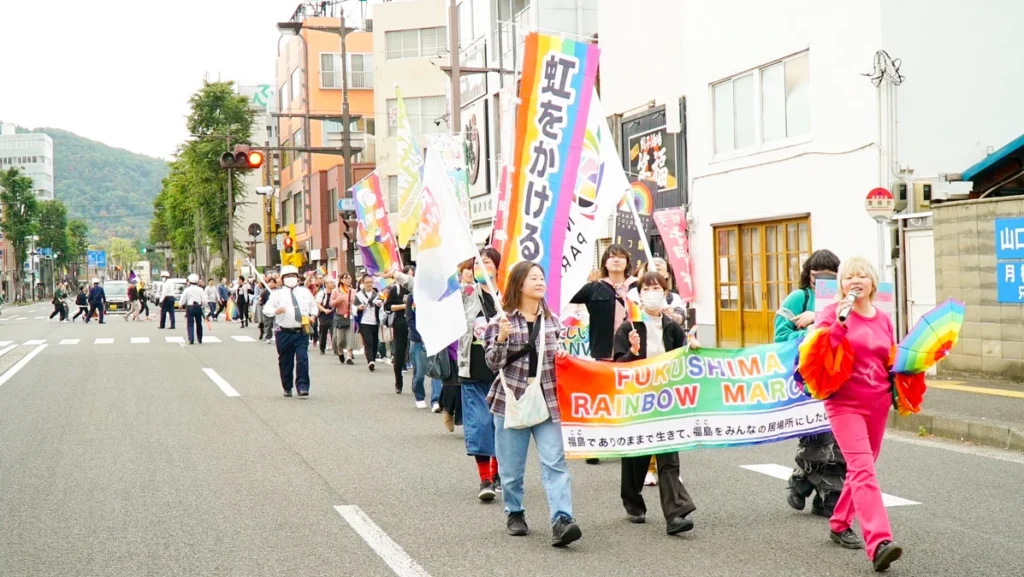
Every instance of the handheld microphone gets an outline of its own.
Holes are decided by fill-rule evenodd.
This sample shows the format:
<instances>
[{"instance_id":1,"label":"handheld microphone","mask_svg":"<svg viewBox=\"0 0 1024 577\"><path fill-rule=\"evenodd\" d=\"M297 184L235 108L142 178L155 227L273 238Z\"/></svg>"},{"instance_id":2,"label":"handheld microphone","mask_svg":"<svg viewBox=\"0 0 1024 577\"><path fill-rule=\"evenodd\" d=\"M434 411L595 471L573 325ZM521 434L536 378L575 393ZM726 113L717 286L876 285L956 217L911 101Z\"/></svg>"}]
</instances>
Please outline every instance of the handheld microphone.
<instances>
[{"instance_id":1,"label":"handheld microphone","mask_svg":"<svg viewBox=\"0 0 1024 577\"><path fill-rule=\"evenodd\" d=\"M838 315L838 319L841 323L846 321L856 301L860 295L860 291L857 289L852 289L840 303L840 309Z\"/></svg>"}]
</instances>

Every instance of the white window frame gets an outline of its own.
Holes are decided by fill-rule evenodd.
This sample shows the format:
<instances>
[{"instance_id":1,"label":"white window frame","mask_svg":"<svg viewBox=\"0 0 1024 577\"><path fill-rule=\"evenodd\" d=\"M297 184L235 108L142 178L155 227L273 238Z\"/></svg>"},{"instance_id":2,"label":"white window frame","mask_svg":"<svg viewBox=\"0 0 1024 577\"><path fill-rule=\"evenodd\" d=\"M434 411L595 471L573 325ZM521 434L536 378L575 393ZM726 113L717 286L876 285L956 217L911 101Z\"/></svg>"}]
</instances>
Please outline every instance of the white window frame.
<instances>
[{"instance_id":1,"label":"white window frame","mask_svg":"<svg viewBox=\"0 0 1024 577\"><path fill-rule=\"evenodd\" d=\"M387 178L387 188L389 211L393 214L397 214L399 210L398 178L397 175L389 175Z\"/></svg>"},{"instance_id":2,"label":"white window frame","mask_svg":"<svg viewBox=\"0 0 1024 577\"><path fill-rule=\"evenodd\" d=\"M420 97L407 97L403 98L413 134L418 137L423 135L447 133L449 130L447 121L443 121L439 124L435 124L435 120L442 118L447 114L447 106L446 95L433 95ZM397 107L397 99L386 99L386 112L388 119L388 137L397 136L397 112L392 113L393 108ZM440 105L439 112L423 114L422 105L426 99L440 99Z\"/></svg>"},{"instance_id":3,"label":"white window frame","mask_svg":"<svg viewBox=\"0 0 1024 577\"><path fill-rule=\"evenodd\" d=\"M374 68L373 53L346 53L347 58L348 84L349 89L374 89ZM323 51L320 55L320 89L341 89L341 52L332 53ZM363 70L356 71L354 64L358 59ZM332 56L329 60L331 64L329 69L324 65L328 62L324 56ZM369 60L369 70L366 69L367 59Z\"/></svg>"},{"instance_id":4,"label":"white window frame","mask_svg":"<svg viewBox=\"0 0 1024 577\"><path fill-rule=\"evenodd\" d=\"M390 60L428 57L437 57L446 51L448 47L448 31L446 26L413 29L395 30L385 32L385 59ZM440 29L441 33L441 42L437 44L437 49L433 52L428 53L424 51L424 44L423 40L425 31L429 31L436 35ZM410 33L416 33L415 47L405 47L405 38ZM402 38L402 47L397 47L389 43L389 38Z\"/></svg>"},{"instance_id":5,"label":"white window frame","mask_svg":"<svg viewBox=\"0 0 1024 577\"><path fill-rule=\"evenodd\" d=\"M763 71L802 57L810 58L809 50L803 50L752 69L746 70L710 84L708 91L710 134L710 144L712 155L712 162L730 159L769 150L806 143L813 140L813 125L810 80L808 80L807 112L808 118L808 128L806 133L770 140L765 140L764 135L763 87ZM715 99L715 89L726 84L751 75L754 87L751 105L753 109L753 145L721 151L718 150Z\"/></svg>"}]
</instances>

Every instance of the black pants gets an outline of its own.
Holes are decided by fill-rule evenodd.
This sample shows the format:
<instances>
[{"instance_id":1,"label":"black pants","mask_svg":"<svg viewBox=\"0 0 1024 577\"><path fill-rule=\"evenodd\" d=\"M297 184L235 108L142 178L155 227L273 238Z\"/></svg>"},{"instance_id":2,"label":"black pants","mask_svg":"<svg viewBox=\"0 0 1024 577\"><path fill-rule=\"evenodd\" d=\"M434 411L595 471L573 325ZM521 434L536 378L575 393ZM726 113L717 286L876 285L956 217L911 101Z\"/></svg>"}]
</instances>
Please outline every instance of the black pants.
<instances>
[{"instance_id":1,"label":"black pants","mask_svg":"<svg viewBox=\"0 0 1024 577\"><path fill-rule=\"evenodd\" d=\"M222 302L218 302L217 308L215 312L214 312L212 316L213 320L217 320L220 314L225 310L226 306L226 302L220 301ZM230 321L231 319L226 317L226 321Z\"/></svg>"},{"instance_id":2,"label":"black pants","mask_svg":"<svg viewBox=\"0 0 1024 577\"><path fill-rule=\"evenodd\" d=\"M203 313L201 304L189 305L186 310L187 328L187 335L190 344L197 340L201 345L203 337Z\"/></svg>"},{"instance_id":3,"label":"black pants","mask_svg":"<svg viewBox=\"0 0 1024 577\"><path fill-rule=\"evenodd\" d=\"M90 307L85 321L87 324L92 317L94 313L98 311L99 319L100 324L104 322L104 306L102 302L90 302Z\"/></svg>"},{"instance_id":4,"label":"black pants","mask_svg":"<svg viewBox=\"0 0 1024 577\"><path fill-rule=\"evenodd\" d=\"M320 315L317 320L318 326L318 334L319 346L321 354L325 354L328 337L333 328L333 315L327 316Z\"/></svg>"},{"instance_id":5,"label":"black pants","mask_svg":"<svg viewBox=\"0 0 1024 577\"><path fill-rule=\"evenodd\" d=\"M364 353L368 363L373 363L376 359L379 342L379 327L375 324L371 325L361 324L359 328L359 332L362 338Z\"/></svg>"},{"instance_id":6,"label":"black pants","mask_svg":"<svg viewBox=\"0 0 1024 577\"><path fill-rule=\"evenodd\" d=\"M240 298L236 302L242 327L247 327L249 323L248 314L249 308L249 304L246 299Z\"/></svg>"},{"instance_id":7,"label":"black pants","mask_svg":"<svg viewBox=\"0 0 1024 577\"><path fill-rule=\"evenodd\" d=\"M54 318L55 316L60 315L60 319L63 320L67 317L65 316L63 304L58 302L59 303L53 303L54 309L49 318L50 319Z\"/></svg>"},{"instance_id":8,"label":"black pants","mask_svg":"<svg viewBox=\"0 0 1024 577\"><path fill-rule=\"evenodd\" d=\"M395 386L397 391L402 391L404 386L403 379L403 369L405 365L409 346L408 327L407 323L399 323L394 326L393 334L392 347L394 364Z\"/></svg>"},{"instance_id":9,"label":"black pants","mask_svg":"<svg viewBox=\"0 0 1024 577\"><path fill-rule=\"evenodd\" d=\"M165 328L166 318L170 316L170 328L174 329L175 325L174 296L166 296L161 302L161 315L159 328Z\"/></svg>"},{"instance_id":10,"label":"black pants","mask_svg":"<svg viewBox=\"0 0 1024 577\"><path fill-rule=\"evenodd\" d=\"M73 316L72 321L77 320L78 317L84 315L86 320L89 318L88 313L88 308L82 305L78 305L78 312Z\"/></svg>"},{"instance_id":11,"label":"black pants","mask_svg":"<svg viewBox=\"0 0 1024 577\"><path fill-rule=\"evenodd\" d=\"M685 517L694 511L696 507L679 478L680 474L679 456L677 452L656 455L661 503L663 512L667 521L680 517ZM628 515L645 515L647 509L641 493L650 461L650 455L634 457L625 457L621 459L621 486L620 495Z\"/></svg>"},{"instance_id":12,"label":"black pants","mask_svg":"<svg viewBox=\"0 0 1024 577\"><path fill-rule=\"evenodd\" d=\"M142 298L141 303L140 314L145 315L147 318L150 314L149 307L148 305L148 301Z\"/></svg>"},{"instance_id":13,"label":"black pants","mask_svg":"<svg viewBox=\"0 0 1024 577\"><path fill-rule=\"evenodd\" d=\"M806 498L815 492L812 508L816 509L824 507L824 512L831 514L845 483L847 468L845 460L833 434L826 432L799 438L799 448L795 458L798 468L791 477L790 486L792 491Z\"/></svg>"},{"instance_id":14,"label":"black pants","mask_svg":"<svg viewBox=\"0 0 1024 577\"><path fill-rule=\"evenodd\" d=\"M463 424L461 386L458 382L457 376L452 379L442 383L441 402L442 409L453 417L453 421L455 425L460 426Z\"/></svg>"}]
</instances>

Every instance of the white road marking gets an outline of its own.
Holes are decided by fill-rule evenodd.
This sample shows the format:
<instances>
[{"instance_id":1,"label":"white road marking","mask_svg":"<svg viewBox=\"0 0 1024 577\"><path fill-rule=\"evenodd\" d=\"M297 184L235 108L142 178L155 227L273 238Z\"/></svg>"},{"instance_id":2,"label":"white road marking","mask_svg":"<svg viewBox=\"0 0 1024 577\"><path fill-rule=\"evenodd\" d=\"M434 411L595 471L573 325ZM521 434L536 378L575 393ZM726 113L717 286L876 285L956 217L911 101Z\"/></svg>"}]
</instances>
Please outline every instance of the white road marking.
<instances>
[{"instance_id":1,"label":"white road marking","mask_svg":"<svg viewBox=\"0 0 1024 577\"><path fill-rule=\"evenodd\" d=\"M392 539L358 507L353 505L334 506L334 507L353 529L378 555L392 570L399 577L429 577L429 573L406 553L403 548Z\"/></svg>"},{"instance_id":2,"label":"white road marking","mask_svg":"<svg viewBox=\"0 0 1024 577\"><path fill-rule=\"evenodd\" d=\"M59 345L77 345L80 341L80 339L62 339L59 343Z\"/></svg>"},{"instance_id":3,"label":"white road marking","mask_svg":"<svg viewBox=\"0 0 1024 577\"><path fill-rule=\"evenodd\" d=\"M212 368L204 368L203 371L228 397L238 397L240 396L238 392Z\"/></svg>"},{"instance_id":4,"label":"white road marking","mask_svg":"<svg viewBox=\"0 0 1024 577\"><path fill-rule=\"evenodd\" d=\"M35 319L33 320L40 320L48 318L45 316L37 316L33 318Z\"/></svg>"},{"instance_id":5,"label":"white road marking","mask_svg":"<svg viewBox=\"0 0 1024 577\"><path fill-rule=\"evenodd\" d=\"M115 339L111 338L96 338L94 342L94 344L100 345L103 344L113 344Z\"/></svg>"},{"instance_id":6,"label":"white road marking","mask_svg":"<svg viewBox=\"0 0 1024 577\"><path fill-rule=\"evenodd\" d=\"M212 336L204 336L203 342L206 343L220 343L222 342L218 337Z\"/></svg>"},{"instance_id":7,"label":"white road marking","mask_svg":"<svg viewBox=\"0 0 1024 577\"><path fill-rule=\"evenodd\" d=\"M130 341L132 345L133 344L146 344L150 343L150 341L149 337L131 337Z\"/></svg>"},{"instance_id":8,"label":"white road marking","mask_svg":"<svg viewBox=\"0 0 1024 577\"><path fill-rule=\"evenodd\" d=\"M41 344L21 359L0 376L0 387L4 384L26 365L41 351L46 348L47 344Z\"/></svg>"},{"instance_id":9,"label":"white road marking","mask_svg":"<svg viewBox=\"0 0 1024 577\"><path fill-rule=\"evenodd\" d=\"M8 346L7 346L1 350L0 351L0 356L1 356L12 350L18 346L19 345L13 344Z\"/></svg>"},{"instance_id":10,"label":"white road marking","mask_svg":"<svg viewBox=\"0 0 1024 577\"><path fill-rule=\"evenodd\" d=\"M20 320L24 317L12 317L8 320L14 321L16 320Z\"/></svg>"},{"instance_id":11,"label":"white road marking","mask_svg":"<svg viewBox=\"0 0 1024 577\"><path fill-rule=\"evenodd\" d=\"M168 336L170 337L165 337L165 341L168 343L183 343L185 342L185 338L180 336Z\"/></svg>"},{"instance_id":12,"label":"white road marking","mask_svg":"<svg viewBox=\"0 0 1024 577\"><path fill-rule=\"evenodd\" d=\"M952 440L936 438L922 438L915 433L888 429L886 433L885 439L918 446L954 452L967 455L988 458L996 460L1024 465L1024 454L1008 450L960 443Z\"/></svg>"},{"instance_id":13,"label":"white road marking","mask_svg":"<svg viewBox=\"0 0 1024 577\"><path fill-rule=\"evenodd\" d=\"M46 339L39 339L35 340L29 340L24 343L24 346L34 346L41 345L46 343Z\"/></svg>"},{"instance_id":14,"label":"white road marking","mask_svg":"<svg viewBox=\"0 0 1024 577\"><path fill-rule=\"evenodd\" d=\"M243 336L233 335L232 338L238 342L254 342L257 340L249 336L241 335Z\"/></svg>"},{"instance_id":15,"label":"white road marking","mask_svg":"<svg viewBox=\"0 0 1024 577\"><path fill-rule=\"evenodd\" d=\"M749 465L741 466L741 468L759 473L783 480L788 480L793 472L793 468L775 464L761 464L757 465ZM921 503L882 493L884 507L891 507L911 505L919 505Z\"/></svg>"},{"instance_id":16,"label":"white road marking","mask_svg":"<svg viewBox=\"0 0 1024 577\"><path fill-rule=\"evenodd\" d=\"M5 347L12 344L14 342L12 341L0 341L0 347Z\"/></svg>"}]
</instances>

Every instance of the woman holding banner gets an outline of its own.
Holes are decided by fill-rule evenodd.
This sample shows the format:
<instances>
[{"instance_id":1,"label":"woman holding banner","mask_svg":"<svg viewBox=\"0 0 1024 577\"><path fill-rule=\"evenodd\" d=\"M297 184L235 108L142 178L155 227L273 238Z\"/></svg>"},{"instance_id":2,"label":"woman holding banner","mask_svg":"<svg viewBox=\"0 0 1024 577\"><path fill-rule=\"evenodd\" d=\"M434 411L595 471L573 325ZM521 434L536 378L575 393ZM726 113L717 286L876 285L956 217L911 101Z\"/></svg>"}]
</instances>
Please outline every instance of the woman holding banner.
<instances>
[{"instance_id":1,"label":"woman holding banner","mask_svg":"<svg viewBox=\"0 0 1024 577\"><path fill-rule=\"evenodd\" d=\"M626 303L630 289L634 287L636 279L631 276L632 266L631 258L627 250L620 245L612 245L606 249L601 258L601 279L585 284L569 302L575 304L582 304L586 306L590 319L589 336L591 357L596 360L611 360L613 356L613 339L616 331L626 318ZM599 459L586 459L587 464L597 464Z\"/></svg>"},{"instance_id":2,"label":"woman holding banner","mask_svg":"<svg viewBox=\"0 0 1024 577\"><path fill-rule=\"evenodd\" d=\"M798 450L795 459L797 467L789 481L790 492L787 499L790 506L797 510L804 510L808 496L815 492L811 510L812 514L825 517L831 517L843 487L847 471L846 463L832 433L826 432L799 438ZM801 274L799 288L788 295L776 313L774 328L774 341L779 342L803 339L815 318L816 301L815 296L815 284L817 280L835 279L840 263L839 258L829 250L817 250L804 263Z\"/></svg>"},{"instance_id":3,"label":"woman holding banner","mask_svg":"<svg viewBox=\"0 0 1024 577\"><path fill-rule=\"evenodd\" d=\"M642 304L643 322L623 322L616 332L614 340L614 354L616 362L630 362L646 358L687 346L687 336L681 325L664 312L664 303L668 285L664 276L657 272L646 272L640 279L640 297ZM655 454L662 509L667 522L666 531L670 536L693 530L694 522L687 518L696 508L680 478L680 466L678 452ZM651 459L650 455L621 458L621 472L620 493L629 521L633 523L646 523L646 506L641 493ZM689 343L690 348L697 348L700 344L692 338Z\"/></svg>"},{"instance_id":4,"label":"woman holding banner","mask_svg":"<svg viewBox=\"0 0 1024 577\"><path fill-rule=\"evenodd\" d=\"M894 543L890 525L875 472L875 463L880 451L892 400L890 383L888 379L890 352L895 343L891 318L872 304L878 288L877 272L865 258L856 257L844 261L839 268L838 302L832 303L817 315L819 328L823 331L822 344L835 350L841 347L853 356L851 374L824 403L835 437L848 463L848 478L830 520L831 540L845 548L865 549L877 572L884 571L902 555L902 549ZM858 517L864 540L860 539L851 529L854 516Z\"/></svg>"},{"instance_id":5,"label":"woman holding banner","mask_svg":"<svg viewBox=\"0 0 1024 577\"><path fill-rule=\"evenodd\" d=\"M487 366L498 374L486 399L495 420L495 443L509 535L520 536L529 534L523 503L523 484L530 437L534 438L542 470L542 480L549 503L553 547L563 547L579 539L583 535L572 517L570 477L565 459L555 381L555 358L567 355L560 347L560 323L544 302L546 284L544 270L534 262L521 261L509 271L502 306L504 314L488 325L484 336Z\"/></svg>"}]
</instances>

